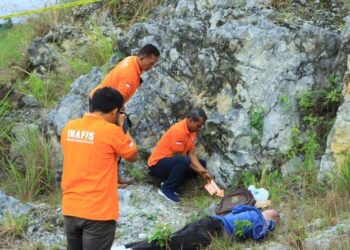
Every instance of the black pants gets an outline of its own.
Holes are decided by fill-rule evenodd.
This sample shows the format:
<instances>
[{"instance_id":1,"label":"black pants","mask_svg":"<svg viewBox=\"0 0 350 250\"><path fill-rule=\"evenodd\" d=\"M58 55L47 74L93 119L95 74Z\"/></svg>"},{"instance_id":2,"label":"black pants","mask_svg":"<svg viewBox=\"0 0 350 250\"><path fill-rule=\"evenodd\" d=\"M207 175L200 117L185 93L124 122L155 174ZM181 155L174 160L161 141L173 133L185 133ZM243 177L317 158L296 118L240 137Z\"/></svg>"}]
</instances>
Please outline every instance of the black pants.
<instances>
[{"instance_id":1,"label":"black pants","mask_svg":"<svg viewBox=\"0 0 350 250\"><path fill-rule=\"evenodd\" d=\"M68 216L64 216L64 228L67 239L67 250L110 250L114 239L116 226L116 222L114 220L108 221L100 221L90 220L74 217Z\"/></svg>"},{"instance_id":2,"label":"black pants","mask_svg":"<svg viewBox=\"0 0 350 250\"><path fill-rule=\"evenodd\" d=\"M150 243L146 240L134 243L127 244L126 247L135 250L162 250L166 249L175 250L197 250L203 247L208 246L211 242L212 237L219 237L223 235L224 228L222 222L218 220L211 217L206 217L194 222L189 224L182 229L174 233L171 237L166 247L160 248L155 241L150 242Z\"/></svg>"},{"instance_id":3,"label":"black pants","mask_svg":"<svg viewBox=\"0 0 350 250\"><path fill-rule=\"evenodd\" d=\"M186 155L179 155L175 156L161 159L157 164L149 168L150 175L164 180L163 188L170 191L176 191L180 185L180 184L189 179L196 177L197 173L190 168L190 164L191 162L190 158ZM199 160L203 167L206 167L206 162L201 159Z\"/></svg>"}]
</instances>

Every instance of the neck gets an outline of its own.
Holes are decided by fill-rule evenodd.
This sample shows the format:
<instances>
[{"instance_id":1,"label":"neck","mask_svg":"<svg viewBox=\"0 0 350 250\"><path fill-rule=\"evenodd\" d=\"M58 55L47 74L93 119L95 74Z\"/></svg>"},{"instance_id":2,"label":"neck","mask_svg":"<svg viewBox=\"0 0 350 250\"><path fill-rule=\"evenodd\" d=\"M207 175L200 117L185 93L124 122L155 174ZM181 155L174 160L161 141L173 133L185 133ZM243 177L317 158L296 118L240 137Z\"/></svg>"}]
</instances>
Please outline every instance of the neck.
<instances>
[{"instance_id":1,"label":"neck","mask_svg":"<svg viewBox=\"0 0 350 250\"><path fill-rule=\"evenodd\" d=\"M101 117L108 122L114 123L111 121L111 119L110 114L109 113L105 113L98 111L92 112L93 115L96 115Z\"/></svg>"}]
</instances>

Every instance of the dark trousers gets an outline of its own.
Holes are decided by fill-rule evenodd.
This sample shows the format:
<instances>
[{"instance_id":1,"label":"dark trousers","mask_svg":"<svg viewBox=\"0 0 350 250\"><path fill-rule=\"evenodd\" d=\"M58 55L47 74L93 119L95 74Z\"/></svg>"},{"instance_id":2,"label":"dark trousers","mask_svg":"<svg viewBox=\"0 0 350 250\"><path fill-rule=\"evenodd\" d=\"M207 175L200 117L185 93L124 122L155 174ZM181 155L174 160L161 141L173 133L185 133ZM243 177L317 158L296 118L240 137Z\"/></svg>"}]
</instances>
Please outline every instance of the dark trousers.
<instances>
[{"instance_id":1,"label":"dark trousers","mask_svg":"<svg viewBox=\"0 0 350 250\"><path fill-rule=\"evenodd\" d=\"M106 221L100 221L90 220L74 217L68 216L64 216L64 228L67 239L67 250L110 250L114 239L116 226L116 222L114 220Z\"/></svg>"},{"instance_id":2,"label":"dark trousers","mask_svg":"<svg viewBox=\"0 0 350 250\"><path fill-rule=\"evenodd\" d=\"M160 248L155 241L150 242L150 243L146 240L134 243L127 244L126 247L135 250L162 250L166 249L175 250L197 250L203 247L208 246L211 242L212 237L218 237L223 235L224 228L222 222L218 220L211 217L206 217L194 222L189 224L180 230L174 233L170 238L167 244L167 247Z\"/></svg>"},{"instance_id":3,"label":"dark trousers","mask_svg":"<svg viewBox=\"0 0 350 250\"><path fill-rule=\"evenodd\" d=\"M164 184L162 186L163 189L171 191L176 191L181 183L197 176L197 173L190 168L191 161L189 157L185 155L178 155L173 157L165 158L161 159L157 164L149 168L149 174L157 178L164 180ZM203 167L206 167L206 162L201 159L199 160Z\"/></svg>"}]
</instances>

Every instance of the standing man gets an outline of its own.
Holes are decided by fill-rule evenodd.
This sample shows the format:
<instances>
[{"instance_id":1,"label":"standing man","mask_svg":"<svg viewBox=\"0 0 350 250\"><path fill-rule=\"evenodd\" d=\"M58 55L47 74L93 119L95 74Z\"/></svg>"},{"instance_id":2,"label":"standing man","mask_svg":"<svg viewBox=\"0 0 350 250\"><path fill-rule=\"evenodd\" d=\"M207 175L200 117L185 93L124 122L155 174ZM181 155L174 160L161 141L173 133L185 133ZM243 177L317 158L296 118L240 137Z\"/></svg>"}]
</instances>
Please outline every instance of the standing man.
<instances>
[{"instance_id":1,"label":"standing man","mask_svg":"<svg viewBox=\"0 0 350 250\"><path fill-rule=\"evenodd\" d=\"M197 133L203 126L207 120L207 116L202 108L195 108L188 113L185 119L172 126L162 137L148 160L149 173L153 176L164 180L164 182L160 188L159 193L170 201L179 202L179 198L175 193L182 182L187 178L198 174L205 180L210 181L212 177L206 169L206 164L204 160L198 160L198 159L195 153L195 145Z\"/></svg>"},{"instance_id":2,"label":"standing man","mask_svg":"<svg viewBox=\"0 0 350 250\"><path fill-rule=\"evenodd\" d=\"M94 112L85 114L82 118L76 119L68 122L62 131L61 142L64 160L63 165L63 173L61 186L62 190L62 213L64 217L64 226L69 250L109 250L114 240L116 221L119 217L117 164L117 158L121 157L130 162L138 160L138 151L134 140L123 132L121 126L125 117L119 115L123 102L123 96L113 88L105 87L95 92L91 100L91 105Z\"/></svg>"},{"instance_id":3,"label":"standing man","mask_svg":"<svg viewBox=\"0 0 350 250\"><path fill-rule=\"evenodd\" d=\"M160 54L159 50L152 44L147 44L143 47L142 47L137 56L131 56L127 57L115 66L115 68L109 72L101 83L90 92L90 99L97 89L104 87L111 87L117 90L122 94L124 98L123 109L124 111L124 106L134 94L142 82L141 75L142 73L150 70L155 65L159 58ZM125 187L132 182L129 179L119 177L119 184ZM124 131L127 130L129 126L127 122L123 123ZM90 112L91 110L91 106L90 104Z\"/></svg>"}]
</instances>

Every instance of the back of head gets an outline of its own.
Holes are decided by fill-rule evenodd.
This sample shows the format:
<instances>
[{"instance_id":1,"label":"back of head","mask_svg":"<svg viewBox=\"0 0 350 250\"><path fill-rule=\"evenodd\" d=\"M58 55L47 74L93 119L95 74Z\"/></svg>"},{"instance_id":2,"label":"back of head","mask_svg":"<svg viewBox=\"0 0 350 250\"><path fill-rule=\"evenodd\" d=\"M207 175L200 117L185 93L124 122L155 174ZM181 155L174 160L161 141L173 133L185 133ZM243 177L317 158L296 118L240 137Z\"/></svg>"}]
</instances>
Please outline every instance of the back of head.
<instances>
[{"instance_id":1,"label":"back of head","mask_svg":"<svg viewBox=\"0 0 350 250\"><path fill-rule=\"evenodd\" d=\"M186 115L186 118L188 118L196 122L197 121L201 118L202 118L204 122L205 121L207 120L207 116L205 112L202 108L193 108L195 109L191 109Z\"/></svg>"},{"instance_id":2,"label":"back of head","mask_svg":"<svg viewBox=\"0 0 350 250\"><path fill-rule=\"evenodd\" d=\"M279 223L280 221L280 216L278 212L272 209L267 209L262 212L264 219L267 221L273 220L275 223Z\"/></svg>"},{"instance_id":3,"label":"back of head","mask_svg":"<svg viewBox=\"0 0 350 250\"><path fill-rule=\"evenodd\" d=\"M123 105L124 99L120 92L110 87L103 87L105 88L98 89L94 94L92 97L91 102L91 107L93 112L97 112L108 113L115 109L116 108L121 109Z\"/></svg>"},{"instance_id":4,"label":"back of head","mask_svg":"<svg viewBox=\"0 0 350 250\"><path fill-rule=\"evenodd\" d=\"M153 55L153 56L158 57L160 56L160 53L158 49L154 45L150 44L146 44L146 45L142 47L138 54L139 57L149 57Z\"/></svg>"}]
</instances>

